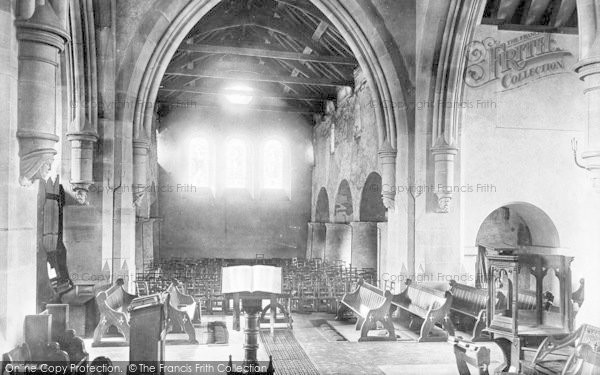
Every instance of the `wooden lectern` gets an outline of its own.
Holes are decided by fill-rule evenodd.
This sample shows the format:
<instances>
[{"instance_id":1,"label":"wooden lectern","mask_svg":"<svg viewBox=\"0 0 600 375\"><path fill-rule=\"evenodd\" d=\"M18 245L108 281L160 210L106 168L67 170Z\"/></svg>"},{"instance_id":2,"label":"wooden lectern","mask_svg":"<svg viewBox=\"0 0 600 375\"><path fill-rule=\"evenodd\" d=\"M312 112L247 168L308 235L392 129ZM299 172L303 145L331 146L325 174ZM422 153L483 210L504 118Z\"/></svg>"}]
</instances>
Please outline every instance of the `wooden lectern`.
<instances>
[{"instance_id":1,"label":"wooden lectern","mask_svg":"<svg viewBox=\"0 0 600 375\"><path fill-rule=\"evenodd\" d=\"M160 364L164 362L165 338L166 337L169 300L169 293L163 293L139 297L134 299L129 306L131 332L130 330L129 363L142 363L153 366L157 369L162 369Z\"/></svg>"},{"instance_id":2,"label":"wooden lectern","mask_svg":"<svg viewBox=\"0 0 600 375\"><path fill-rule=\"evenodd\" d=\"M271 312L271 329L273 329L277 307L283 307L277 303L277 298L281 296L282 282L282 268L262 265L248 266L239 266L224 267L222 271L222 293L229 299L234 299L234 329L239 330L239 319L240 311L244 311L245 321L244 362L248 364L257 364L258 337L261 314L263 312L262 301L269 299ZM284 314L289 315L285 309Z\"/></svg>"}]
</instances>

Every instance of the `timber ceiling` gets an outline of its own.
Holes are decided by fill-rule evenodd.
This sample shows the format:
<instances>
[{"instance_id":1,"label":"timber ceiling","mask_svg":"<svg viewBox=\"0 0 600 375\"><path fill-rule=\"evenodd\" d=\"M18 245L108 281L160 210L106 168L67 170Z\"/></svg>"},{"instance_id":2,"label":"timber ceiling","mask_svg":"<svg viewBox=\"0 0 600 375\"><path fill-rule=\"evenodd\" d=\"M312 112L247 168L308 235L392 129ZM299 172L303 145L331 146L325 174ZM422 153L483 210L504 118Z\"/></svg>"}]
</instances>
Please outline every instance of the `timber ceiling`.
<instances>
[{"instance_id":1,"label":"timber ceiling","mask_svg":"<svg viewBox=\"0 0 600 375\"><path fill-rule=\"evenodd\" d=\"M249 106L255 110L293 112L305 114L323 113L324 100L335 100L338 87L354 86L354 72L358 64L349 47L339 32L309 0L224 0L210 12L192 29L178 49L168 67L160 87L158 101L162 106L185 105L214 106L222 105L224 93L235 93L240 84L253 90L253 99Z\"/></svg>"},{"instance_id":2,"label":"timber ceiling","mask_svg":"<svg viewBox=\"0 0 600 375\"><path fill-rule=\"evenodd\" d=\"M488 0L485 11L482 23L487 24L497 24L500 28L513 30L539 32L570 33L577 33L577 19L576 0Z\"/></svg>"}]
</instances>

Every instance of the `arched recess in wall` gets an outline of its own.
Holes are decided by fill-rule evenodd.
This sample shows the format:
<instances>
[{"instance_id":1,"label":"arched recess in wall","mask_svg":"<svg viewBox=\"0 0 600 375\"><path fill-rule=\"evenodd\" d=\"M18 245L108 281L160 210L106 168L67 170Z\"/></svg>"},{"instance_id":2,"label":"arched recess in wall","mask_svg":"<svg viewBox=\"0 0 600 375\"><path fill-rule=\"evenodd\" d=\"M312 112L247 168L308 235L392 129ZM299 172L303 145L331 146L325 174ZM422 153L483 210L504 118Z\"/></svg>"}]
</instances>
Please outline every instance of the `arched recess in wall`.
<instances>
[{"instance_id":1,"label":"arched recess in wall","mask_svg":"<svg viewBox=\"0 0 600 375\"><path fill-rule=\"evenodd\" d=\"M339 223L348 223L352 221L354 212L353 205L351 189L347 180L342 180L339 186L335 200L334 213L334 222Z\"/></svg>"},{"instance_id":2,"label":"arched recess in wall","mask_svg":"<svg viewBox=\"0 0 600 375\"><path fill-rule=\"evenodd\" d=\"M554 253L553 249L560 248L560 238L555 225L550 217L542 210L533 204L522 202L515 202L503 206L491 212L481 224L477 234L476 245L479 249L476 264L476 285L481 286L485 284L487 265L484 257L490 249L517 249L522 252L529 252ZM528 276L524 276L520 281L520 285L529 286L532 282ZM544 279L545 286L552 290L558 283Z\"/></svg>"},{"instance_id":3,"label":"arched recess in wall","mask_svg":"<svg viewBox=\"0 0 600 375\"><path fill-rule=\"evenodd\" d=\"M363 222L382 222L387 221L386 213L386 209L381 199L380 199L382 191L382 178L378 173L374 172L368 176L362 191L359 211L360 221Z\"/></svg>"},{"instance_id":4,"label":"arched recess in wall","mask_svg":"<svg viewBox=\"0 0 600 375\"><path fill-rule=\"evenodd\" d=\"M378 140L382 161L388 171L385 175L391 185L395 185L395 161L390 162L390 155L395 155L395 150L408 150L408 131L414 121L411 106L402 104L411 101L411 79L404 58L390 31L386 29L373 5L366 2L343 0L310 0L331 22L341 33L357 59L371 89L373 106L375 111ZM125 53L118 70L117 91L127 98L135 101L136 106L122 106L116 116L123 124L125 133L131 132L134 155L143 155L143 151L135 153L135 149L147 148L148 133L152 130L152 117L160 83L170 61L186 35L221 0L189 0L176 2L156 1L143 24L147 29L144 33L136 33ZM143 173L136 172L132 178L134 184L144 183ZM386 103L398 103L392 107Z\"/></svg>"},{"instance_id":5,"label":"arched recess in wall","mask_svg":"<svg viewBox=\"0 0 600 375\"><path fill-rule=\"evenodd\" d=\"M528 203L518 202L505 205L491 212L481 224L477 235L476 246L501 247L507 248L528 247L538 247L555 248L560 247L559 235L555 225L549 216L542 210L536 206Z\"/></svg>"},{"instance_id":6,"label":"arched recess in wall","mask_svg":"<svg viewBox=\"0 0 600 375\"><path fill-rule=\"evenodd\" d=\"M315 222L322 223L326 223L330 221L329 202L329 198L326 189L322 186L318 194L316 205L315 218Z\"/></svg>"}]
</instances>

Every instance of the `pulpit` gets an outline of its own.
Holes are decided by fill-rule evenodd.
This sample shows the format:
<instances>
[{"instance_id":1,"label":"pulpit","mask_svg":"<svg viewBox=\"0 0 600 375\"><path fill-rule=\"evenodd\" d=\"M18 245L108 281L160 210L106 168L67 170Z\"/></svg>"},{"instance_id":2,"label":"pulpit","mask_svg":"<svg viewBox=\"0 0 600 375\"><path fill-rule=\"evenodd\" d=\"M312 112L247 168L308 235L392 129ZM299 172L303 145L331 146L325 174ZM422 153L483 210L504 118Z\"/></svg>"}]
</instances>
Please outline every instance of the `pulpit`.
<instances>
[{"instance_id":1,"label":"pulpit","mask_svg":"<svg viewBox=\"0 0 600 375\"><path fill-rule=\"evenodd\" d=\"M488 256L488 288L489 296L487 320L487 330L503 351L505 358L505 366L500 366L500 371L519 372L523 349L530 344L537 346L545 337L566 335L573 331L573 312L571 296L571 277L570 264L574 258L560 255L547 254L521 253L517 250L501 252Z\"/></svg>"},{"instance_id":2,"label":"pulpit","mask_svg":"<svg viewBox=\"0 0 600 375\"><path fill-rule=\"evenodd\" d=\"M129 307L130 317L130 335L129 358L130 363L143 363L149 366L155 366L156 370L162 368L160 365L164 360L165 339L167 330L167 324L169 300L169 293L156 294L135 298L131 303Z\"/></svg>"}]
</instances>

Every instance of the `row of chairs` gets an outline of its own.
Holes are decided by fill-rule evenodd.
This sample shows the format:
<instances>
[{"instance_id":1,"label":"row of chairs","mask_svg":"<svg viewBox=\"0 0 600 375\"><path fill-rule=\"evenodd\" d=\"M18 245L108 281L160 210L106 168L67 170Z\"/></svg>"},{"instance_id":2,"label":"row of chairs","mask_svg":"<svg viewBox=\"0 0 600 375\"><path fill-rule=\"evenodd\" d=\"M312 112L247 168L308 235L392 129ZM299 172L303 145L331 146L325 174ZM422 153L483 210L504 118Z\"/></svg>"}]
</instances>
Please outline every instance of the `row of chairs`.
<instances>
[{"instance_id":1,"label":"row of chairs","mask_svg":"<svg viewBox=\"0 0 600 375\"><path fill-rule=\"evenodd\" d=\"M317 258L266 259L258 253L255 264L271 264L282 268L283 280L282 293L289 296L292 311L307 312L325 311L334 313L337 309L337 304L344 294L353 289L360 279L372 284L376 278L374 269L353 267L340 260L329 261ZM221 293L221 268L230 265L239 264L240 260L228 260L216 258L190 259L186 258L169 258L155 261L144 266L144 271L136 276L137 295L151 294L164 291L173 279L178 279L184 286L183 292L194 297L199 304L202 312L207 314L227 312L229 303Z\"/></svg>"}]
</instances>

